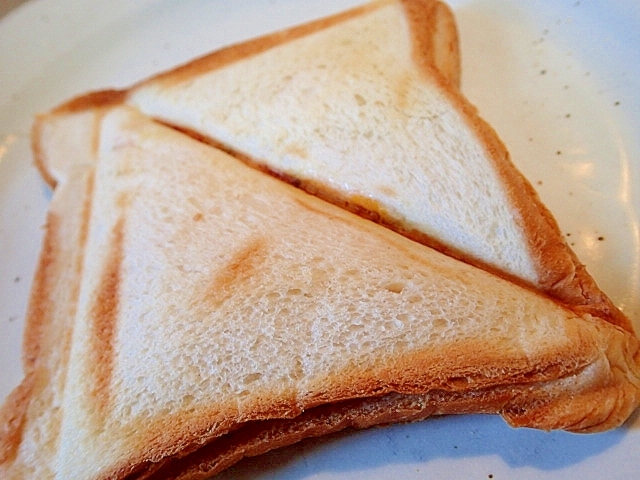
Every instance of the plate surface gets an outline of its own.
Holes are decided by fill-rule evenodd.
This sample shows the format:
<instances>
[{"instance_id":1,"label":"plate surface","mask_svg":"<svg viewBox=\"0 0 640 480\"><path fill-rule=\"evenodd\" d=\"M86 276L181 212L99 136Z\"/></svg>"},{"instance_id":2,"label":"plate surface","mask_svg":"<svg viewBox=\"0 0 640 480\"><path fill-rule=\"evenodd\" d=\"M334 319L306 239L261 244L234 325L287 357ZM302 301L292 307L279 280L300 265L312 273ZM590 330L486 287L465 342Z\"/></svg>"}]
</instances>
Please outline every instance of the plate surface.
<instances>
[{"instance_id":1,"label":"plate surface","mask_svg":"<svg viewBox=\"0 0 640 480\"><path fill-rule=\"evenodd\" d=\"M572 246L604 290L640 327L640 53L640 3L633 0L591 2L570 0L555 1L451 0L460 29L463 64L463 90L505 141L517 166L525 173L554 214ZM0 20L0 278L0 399L4 399L22 376L19 360L24 317L31 281L39 251L45 213L50 194L33 167L29 145L29 132L34 115L86 90L123 86L213 49L353 6L360 0L301 1L297 0L259 0L248 2L155 0L92 2L81 0L45 0L26 2ZM223 478L347 479L398 478L522 478L566 479L636 478L640 473L640 420L636 414L623 429L591 436L509 429L500 418L489 416L448 417L312 440L247 461L224 474Z\"/></svg>"}]
</instances>

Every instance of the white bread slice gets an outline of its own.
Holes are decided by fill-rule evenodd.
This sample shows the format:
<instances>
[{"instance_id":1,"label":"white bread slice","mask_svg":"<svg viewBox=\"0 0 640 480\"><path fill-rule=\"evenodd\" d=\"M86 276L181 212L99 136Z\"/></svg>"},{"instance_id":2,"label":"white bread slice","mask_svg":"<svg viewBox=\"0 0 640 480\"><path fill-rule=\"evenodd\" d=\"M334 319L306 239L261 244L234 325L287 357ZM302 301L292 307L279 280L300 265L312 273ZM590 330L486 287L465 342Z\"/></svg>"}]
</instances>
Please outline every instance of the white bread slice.
<instances>
[{"instance_id":1,"label":"white bread slice","mask_svg":"<svg viewBox=\"0 0 640 480\"><path fill-rule=\"evenodd\" d=\"M436 11L440 18L454 18L443 3L427 0L376 2L322 29L301 27L228 48L147 80L133 87L125 100L148 115L192 133L323 198L385 224L399 232L456 257L552 295L562 301L605 317L631 331L631 323L599 288L567 244L550 212L543 206L531 185L511 162L507 150L494 131L477 114L473 106L432 66L432 53L418 37Z\"/></svg>"},{"instance_id":2,"label":"white bread slice","mask_svg":"<svg viewBox=\"0 0 640 480\"><path fill-rule=\"evenodd\" d=\"M361 426L446 413L499 412L513 425L595 432L621 425L640 402L640 350L636 337L602 319L569 310L547 298L423 246L248 167L228 155L154 122L131 109L119 108L98 117L99 137L90 192L85 179L75 176L57 187L55 195L82 199L77 205L90 205L81 269L67 266L80 277L77 299L45 297L43 302L75 305L67 363L64 383L51 382L62 404L40 403L37 391L3 407L3 415L16 417L0 440L6 446L0 469L5 478L18 478L36 462L46 462L58 478L143 478L148 474L184 473L184 478L201 478L244 456L351 425ZM39 428L30 422L45 417L51 407L62 416L53 457L22 457L24 433ZM73 225L83 225L83 208L69 209ZM41 146L39 152L56 151L55 145ZM24 415L39 405L45 411Z\"/></svg>"}]
</instances>

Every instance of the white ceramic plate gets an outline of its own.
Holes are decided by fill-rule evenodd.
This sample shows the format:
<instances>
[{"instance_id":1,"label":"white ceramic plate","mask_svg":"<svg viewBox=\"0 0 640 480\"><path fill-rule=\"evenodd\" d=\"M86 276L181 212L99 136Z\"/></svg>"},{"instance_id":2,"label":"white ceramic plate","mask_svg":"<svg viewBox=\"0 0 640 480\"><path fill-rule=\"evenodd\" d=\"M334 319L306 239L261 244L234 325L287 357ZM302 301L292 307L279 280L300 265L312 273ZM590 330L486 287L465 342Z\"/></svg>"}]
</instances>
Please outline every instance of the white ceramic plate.
<instances>
[{"instance_id":1,"label":"white ceramic plate","mask_svg":"<svg viewBox=\"0 0 640 480\"><path fill-rule=\"evenodd\" d=\"M498 131L512 152L513 160L530 179L556 217L575 250L604 289L640 327L640 28L640 4L636 0L600 1L564 1L452 0L461 33L463 64L463 90ZM220 1L122 0L103 2L80 0L44 0L28 2L0 19L0 400L21 380L20 347L29 288L41 242L41 228L50 194L32 166L28 135L33 116L74 95L93 89L126 86L141 78L221 46L350 7L360 0L301 1L297 0ZM564 479L640 478L640 421L635 416L625 427L609 433L588 436L511 429L493 415L435 418L424 422L345 434L310 441L245 462L223 476L229 478L329 479L412 478L537 478Z\"/></svg>"}]
</instances>

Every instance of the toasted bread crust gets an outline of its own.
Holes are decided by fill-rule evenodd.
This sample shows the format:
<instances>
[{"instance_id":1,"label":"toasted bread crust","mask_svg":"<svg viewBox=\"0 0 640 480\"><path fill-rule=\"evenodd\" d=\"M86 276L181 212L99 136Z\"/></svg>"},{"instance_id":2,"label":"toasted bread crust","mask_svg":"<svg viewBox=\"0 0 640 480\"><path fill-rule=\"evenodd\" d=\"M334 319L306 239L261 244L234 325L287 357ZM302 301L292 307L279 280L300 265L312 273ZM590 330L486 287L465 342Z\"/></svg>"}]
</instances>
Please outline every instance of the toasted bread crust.
<instances>
[{"instance_id":1,"label":"toasted bread crust","mask_svg":"<svg viewBox=\"0 0 640 480\"><path fill-rule=\"evenodd\" d=\"M158 83L169 86L180 83L207 72L225 67L230 64L253 56L275 47L324 29L353 18L381 7L390 2L387 0L380 2L369 3L348 11L332 16L296 26L224 48L205 55L176 68L151 77L133 86L130 90L133 90L148 83Z\"/></svg>"},{"instance_id":2,"label":"toasted bread crust","mask_svg":"<svg viewBox=\"0 0 640 480\"><path fill-rule=\"evenodd\" d=\"M395 423L419 421L437 415L479 413L477 397L481 396L486 413L509 410L514 398L531 397L530 389L504 388L477 393L473 396L453 394L449 392L435 392L425 395L407 395L391 394L381 397L353 400L314 408L291 420L273 420L248 424L221 438L197 449L183 457L167 459L136 474L131 478L156 480L171 478L178 480L195 480L208 478L229 468L244 458L260 455L277 448L286 447L305 439L327 435L347 429L360 429Z\"/></svg>"},{"instance_id":3,"label":"toasted bread crust","mask_svg":"<svg viewBox=\"0 0 640 480\"><path fill-rule=\"evenodd\" d=\"M126 90L107 89L95 91L80 95L67 101L55 108L52 112L59 114L68 114L93 109L107 108L122 104L125 99L127 94Z\"/></svg>"},{"instance_id":4,"label":"toasted bread crust","mask_svg":"<svg viewBox=\"0 0 640 480\"><path fill-rule=\"evenodd\" d=\"M133 86L130 91L149 83L160 83L168 86L177 84L202 74L261 53L275 47L333 26L396 2L398 0L378 0L340 13L227 47L203 56L171 70L151 77ZM459 41L453 15L446 5L438 1L430 0L399 0L405 8L412 32L414 58L419 66L435 65L442 76L458 88L460 83L460 70ZM446 37L437 34L441 32L447 32ZM432 19L437 19L439 23L434 25Z\"/></svg>"},{"instance_id":5,"label":"toasted bread crust","mask_svg":"<svg viewBox=\"0 0 640 480\"><path fill-rule=\"evenodd\" d=\"M525 375L521 384L503 380L504 384L469 389L462 387L467 381L449 383L440 388L415 387L415 392L383 388L379 378L371 378L366 386L361 384L342 398L336 398L335 394L310 403L307 408L301 408L300 403L293 403L278 410L263 411L236 424L226 423L219 411L197 415L197 420L184 422L182 418L163 418L143 442L131 446L134 452L147 451L116 467L99 478L150 478L203 479L220 472L246 457L257 455L298 442L303 439L337 432L349 428L367 428L375 425L422 420L433 415L476 413L501 414L513 427L531 427L547 430L560 428L578 433L599 432L623 423L638 403L638 378L629 383L628 370L619 377L615 370L609 375L607 366L583 391L577 390L569 400L563 391L565 387L556 369ZM638 345L630 335L620 332L614 333L613 345L626 344L625 362L638 355ZM571 371L567 381L587 370L586 366ZM579 326L575 332L584 338L584 333ZM636 371L630 375L637 375L638 358L634 359ZM606 325L607 332L615 330Z\"/></svg>"},{"instance_id":6,"label":"toasted bread crust","mask_svg":"<svg viewBox=\"0 0 640 480\"><path fill-rule=\"evenodd\" d=\"M203 479L222 471L244 458L257 455L298 442L306 438L321 436L351 428L361 429L377 425L422 420L433 415L476 413L500 413L513 426L533 426L548 430L556 428L562 423L564 428L580 433L601 431L621 422L631 413L629 409L637 400L637 392L624 386L625 382L619 383L618 372L613 371L611 375L598 376L586 391L578 391L568 404L558 397L556 391L564 387L546 383L501 385L473 391L432 389L429 393L387 393L380 396L359 398L327 403L308 409L291 419L279 418L261 421L249 421L222 435L204 443L201 437L186 446L179 456L164 456L160 462L142 462L133 469L130 463L113 474L118 477L126 470L130 478L143 479L175 478L183 480ZM622 346L623 353L637 366L638 345L630 335L619 332L605 335L612 345ZM585 422L584 412L591 410L590 420ZM604 324L595 323L594 328L599 329ZM612 358L616 358L621 352L616 352Z\"/></svg>"},{"instance_id":7,"label":"toasted bread crust","mask_svg":"<svg viewBox=\"0 0 640 480\"><path fill-rule=\"evenodd\" d=\"M39 265L35 273L27 316L23 341L23 367L27 373L34 368L40 357L43 345L47 340L46 336L47 330L52 323L52 316L54 312L50 309L50 302L52 298L52 292L61 267L58 262L60 254L59 247L60 238L59 227L60 220L57 215L49 213L45 228L46 230L40 256Z\"/></svg>"},{"instance_id":8,"label":"toasted bread crust","mask_svg":"<svg viewBox=\"0 0 640 480\"><path fill-rule=\"evenodd\" d=\"M102 275L100 286L91 309L91 320L93 347L91 351L93 357L88 360L94 367L92 374L94 381L91 395L95 403L99 406L98 414L102 416L107 410L110 403L114 401L110 388L112 380L115 351L115 336L117 332L117 319L119 312L119 306L121 282L121 271L124 243L124 223L122 218L116 225L112 234L113 240L110 246L108 263Z\"/></svg>"},{"instance_id":9,"label":"toasted bread crust","mask_svg":"<svg viewBox=\"0 0 640 480\"><path fill-rule=\"evenodd\" d=\"M33 385L35 379L33 373L26 375L23 381L10 394L0 408L0 474L3 470L3 466L7 465L13 462L17 454L18 448L22 440L22 434L26 418L27 409L32 395Z\"/></svg>"},{"instance_id":10,"label":"toasted bread crust","mask_svg":"<svg viewBox=\"0 0 640 480\"><path fill-rule=\"evenodd\" d=\"M443 78L455 88L460 88L461 70L459 50L459 40L456 23L451 10L442 2L430 0L402 0L411 33L414 61L419 68L424 70L426 74L430 75L434 68Z\"/></svg>"}]
</instances>

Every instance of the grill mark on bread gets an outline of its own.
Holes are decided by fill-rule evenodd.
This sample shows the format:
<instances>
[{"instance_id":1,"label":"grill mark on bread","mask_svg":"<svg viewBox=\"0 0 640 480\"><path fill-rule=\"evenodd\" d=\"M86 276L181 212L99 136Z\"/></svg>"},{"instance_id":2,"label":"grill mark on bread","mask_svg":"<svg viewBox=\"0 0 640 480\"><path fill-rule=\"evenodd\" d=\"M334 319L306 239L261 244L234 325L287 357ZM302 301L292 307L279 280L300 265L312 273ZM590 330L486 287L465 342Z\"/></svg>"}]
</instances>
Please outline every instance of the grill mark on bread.
<instances>
[{"instance_id":1,"label":"grill mark on bread","mask_svg":"<svg viewBox=\"0 0 640 480\"><path fill-rule=\"evenodd\" d=\"M205 293L205 301L217 307L221 305L238 290L241 289L241 285L253 276L266 257L268 241L263 237L259 237L252 240L235 252L227 264L222 267L214 278L210 286Z\"/></svg>"},{"instance_id":2,"label":"grill mark on bread","mask_svg":"<svg viewBox=\"0 0 640 480\"><path fill-rule=\"evenodd\" d=\"M60 225L61 221L60 217L54 213L49 213L46 224L46 233L44 238L38 267L34 278L30 302L27 314L27 322L23 344L23 365L27 373L33 369L42 349L42 336L45 329L52 321L52 311L48 308L52 293L52 286L51 279L56 277L55 272L57 265L55 260L59 252Z\"/></svg>"},{"instance_id":3,"label":"grill mark on bread","mask_svg":"<svg viewBox=\"0 0 640 480\"><path fill-rule=\"evenodd\" d=\"M95 181L95 170L91 169L87 176L87 180L84 201L82 212L82 217L79 235L79 243L82 247L83 253L88 236L90 216L93 202L93 193ZM78 256L78 261L76 265L76 270L79 277L82 272L83 259L84 255L82 254Z\"/></svg>"},{"instance_id":4,"label":"grill mark on bread","mask_svg":"<svg viewBox=\"0 0 640 480\"><path fill-rule=\"evenodd\" d=\"M114 342L117 329L117 318L119 307L120 284L123 255L124 237L124 217L120 217L112 232L112 242L110 242L110 248L101 278L100 285L90 312L92 345L90 363L92 370L94 383L90 392L101 412L106 408L110 401L110 386L114 363Z\"/></svg>"}]
</instances>

